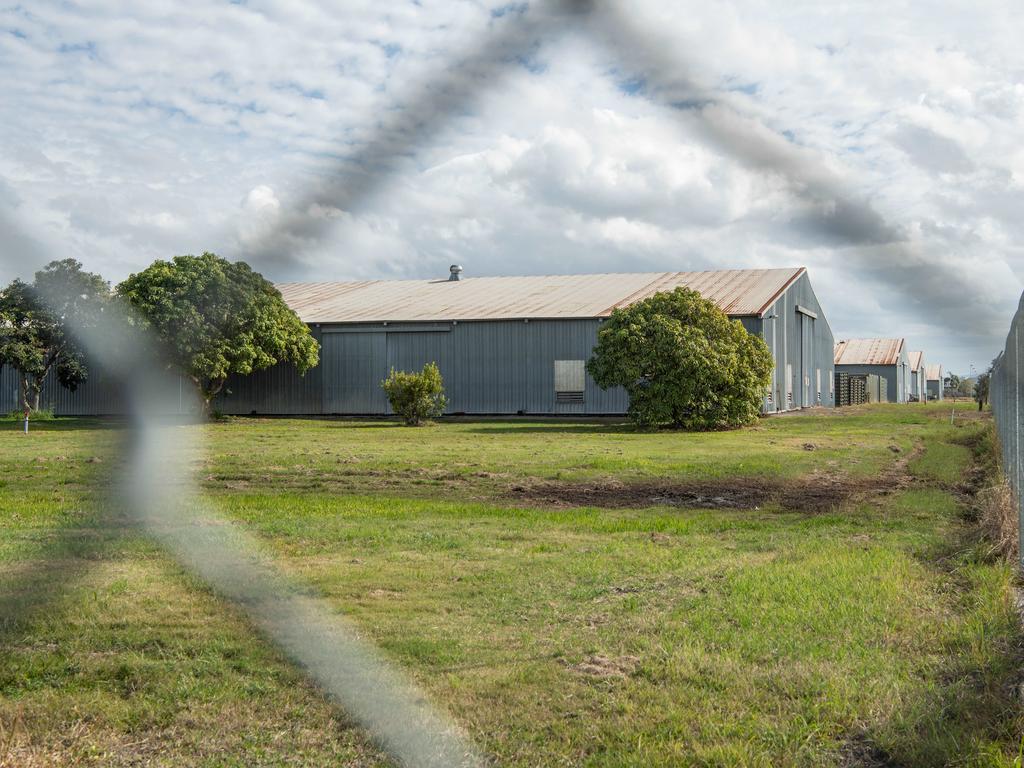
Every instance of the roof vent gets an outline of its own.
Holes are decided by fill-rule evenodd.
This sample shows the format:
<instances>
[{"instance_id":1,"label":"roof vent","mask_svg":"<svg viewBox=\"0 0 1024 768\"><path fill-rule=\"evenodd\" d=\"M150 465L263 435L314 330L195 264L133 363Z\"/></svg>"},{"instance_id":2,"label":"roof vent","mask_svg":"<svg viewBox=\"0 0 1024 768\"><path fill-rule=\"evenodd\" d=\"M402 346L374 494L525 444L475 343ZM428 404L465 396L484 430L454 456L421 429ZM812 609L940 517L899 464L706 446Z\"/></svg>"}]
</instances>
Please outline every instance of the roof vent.
<instances>
[{"instance_id":1,"label":"roof vent","mask_svg":"<svg viewBox=\"0 0 1024 768\"><path fill-rule=\"evenodd\" d=\"M463 266L456 264L450 265L450 272L449 281L458 281L462 279Z\"/></svg>"}]
</instances>

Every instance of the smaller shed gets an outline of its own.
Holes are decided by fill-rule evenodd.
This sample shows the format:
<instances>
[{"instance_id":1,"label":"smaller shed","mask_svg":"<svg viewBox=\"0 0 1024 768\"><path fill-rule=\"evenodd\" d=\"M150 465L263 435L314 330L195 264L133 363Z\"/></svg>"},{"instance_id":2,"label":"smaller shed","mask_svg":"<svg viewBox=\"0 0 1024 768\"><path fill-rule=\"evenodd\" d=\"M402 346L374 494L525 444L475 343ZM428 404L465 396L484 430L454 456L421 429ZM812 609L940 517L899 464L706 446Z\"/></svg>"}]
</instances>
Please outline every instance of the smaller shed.
<instances>
[{"instance_id":1,"label":"smaller shed","mask_svg":"<svg viewBox=\"0 0 1024 768\"><path fill-rule=\"evenodd\" d=\"M926 386L925 367L923 359L923 351L910 351L908 356L910 363L910 399L922 402L926 400Z\"/></svg>"},{"instance_id":2,"label":"smaller shed","mask_svg":"<svg viewBox=\"0 0 1024 768\"><path fill-rule=\"evenodd\" d=\"M886 401L893 403L905 403L909 401L910 385L910 364L904 338L869 338L841 340L835 345L834 358L836 372L854 375L875 375L884 380L887 392Z\"/></svg>"},{"instance_id":3,"label":"smaller shed","mask_svg":"<svg viewBox=\"0 0 1024 768\"><path fill-rule=\"evenodd\" d=\"M927 399L940 401L944 399L943 394L943 379L944 373L941 364L931 364L926 366L926 385Z\"/></svg>"}]
</instances>

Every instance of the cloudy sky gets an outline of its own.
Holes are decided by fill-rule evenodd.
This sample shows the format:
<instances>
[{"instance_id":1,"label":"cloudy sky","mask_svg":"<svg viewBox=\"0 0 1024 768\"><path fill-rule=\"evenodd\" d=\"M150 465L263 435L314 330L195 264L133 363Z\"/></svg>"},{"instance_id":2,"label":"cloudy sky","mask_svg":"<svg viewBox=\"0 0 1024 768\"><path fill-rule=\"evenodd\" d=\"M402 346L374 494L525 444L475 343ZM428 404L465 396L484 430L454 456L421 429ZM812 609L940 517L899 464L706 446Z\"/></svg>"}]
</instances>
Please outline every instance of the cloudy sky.
<instances>
[{"instance_id":1,"label":"cloudy sky","mask_svg":"<svg viewBox=\"0 0 1024 768\"><path fill-rule=\"evenodd\" d=\"M297 0L34 1L0 8L0 279L27 274L49 258L73 256L115 282L157 258L206 250L248 260L273 280L440 277L454 261L476 275L806 266L837 337L899 335L951 370L984 367L1000 348L1021 291L1024 262L1024 21L1011 2L680 2L673 0L513 3L466 0Z\"/></svg>"}]
</instances>

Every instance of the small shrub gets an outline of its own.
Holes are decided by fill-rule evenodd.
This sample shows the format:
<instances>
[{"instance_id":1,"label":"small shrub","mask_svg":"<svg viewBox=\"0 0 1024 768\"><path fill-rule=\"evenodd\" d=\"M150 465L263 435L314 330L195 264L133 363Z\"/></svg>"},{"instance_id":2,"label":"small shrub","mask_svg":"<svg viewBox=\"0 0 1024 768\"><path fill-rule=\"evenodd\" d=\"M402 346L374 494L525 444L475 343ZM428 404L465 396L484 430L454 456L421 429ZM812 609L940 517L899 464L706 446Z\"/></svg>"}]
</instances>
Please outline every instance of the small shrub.
<instances>
[{"instance_id":1,"label":"small shrub","mask_svg":"<svg viewBox=\"0 0 1024 768\"><path fill-rule=\"evenodd\" d=\"M406 425L418 426L426 419L442 415L447 404L442 377L436 363L425 364L421 372L391 371L388 377L381 384L395 413L401 417Z\"/></svg>"}]
</instances>

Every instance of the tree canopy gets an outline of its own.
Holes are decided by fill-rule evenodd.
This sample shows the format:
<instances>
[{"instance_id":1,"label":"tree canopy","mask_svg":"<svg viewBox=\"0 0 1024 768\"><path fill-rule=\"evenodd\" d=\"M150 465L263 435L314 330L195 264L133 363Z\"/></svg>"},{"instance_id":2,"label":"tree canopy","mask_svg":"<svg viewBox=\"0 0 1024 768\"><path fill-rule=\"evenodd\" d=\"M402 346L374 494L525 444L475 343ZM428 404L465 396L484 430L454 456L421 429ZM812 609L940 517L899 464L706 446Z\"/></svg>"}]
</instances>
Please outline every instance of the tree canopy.
<instances>
[{"instance_id":1,"label":"tree canopy","mask_svg":"<svg viewBox=\"0 0 1024 768\"><path fill-rule=\"evenodd\" d=\"M318 363L319 347L308 328L287 305L273 285L243 262L230 262L211 253L177 256L169 261L158 260L142 272L132 275L117 287L117 293L132 306L143 323L152 329L163 345L168 359L195 383L207 408L231 374L249 374L281 362L292 362L302 374Z\"/></svg>"},{"instance_id":2,"label":"tree canopy","mask_svg":"<svg viewBox=\"0 0 1024 768\"><path fill-rule=\"evenodd\" d=\"M640 425L668 424L678 428L702 430L742 425L757 419L769 382L774 361L764 340L747 332L739 321L732 321L717 306L692 290L680 287L671 292L660 293L616 311L602 324L593 355L586 368L600 388L623 386L629 394L629 416Z\"/></svg>"},{"instance_id":3,"label":"tree canopy","mask_svg":"<svg viewBox=\"0 0 1024 768\"><path fill-rule=\"evenodd\" d=\"M72 331L91 322L104 307L110 296L110 286L101 276L84 271L81 264L73 259L52 261L36 273L32 285L16 279L0 293L0 362L9 365L19 373L21 406L30 411L39 411L40 395L45 378L53 370L60 385L73 391L89 377L84 352Z\"/></svg>"}]
</instances>

